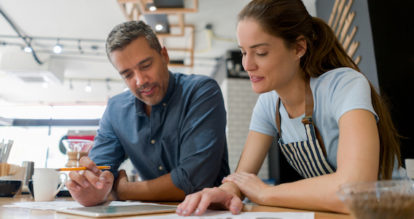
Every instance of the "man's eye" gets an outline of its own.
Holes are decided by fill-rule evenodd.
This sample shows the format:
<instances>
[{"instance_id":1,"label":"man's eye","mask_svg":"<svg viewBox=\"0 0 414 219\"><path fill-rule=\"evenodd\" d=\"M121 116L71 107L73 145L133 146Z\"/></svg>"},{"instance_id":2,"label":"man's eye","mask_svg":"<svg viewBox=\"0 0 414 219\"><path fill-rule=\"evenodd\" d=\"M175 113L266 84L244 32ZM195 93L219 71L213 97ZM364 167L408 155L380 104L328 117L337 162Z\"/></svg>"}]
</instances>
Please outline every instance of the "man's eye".
<instances>
[{"instance_id":1,"label":"man's eye","mask_svg":"<svg viewBox=\"0 0 414 219\"><path fill-rule=\"evenodd\" d=\"M140 68L141 70L145 70L149 68L150 67L152 63L148 63L150 64L141 65Z\"/></svg>"},{"instance_id":2,"label":"man's eye","mask_svg":"<svg viewBox=\"0 0 414 219\"><path fill-rule=\"evenodd\" d=\"M265 56L269 53L265 52L263 53L257 53L258 56Z\"/></svg>"},{"instance_id":3,"label":"man's eye","mask_svg":"<svg viewBox=\"0 0 414 219\"><path fill-rule=\"evenodd\" d=\"M132 76L132 74L130 73L126 74L125 74L122 76L126 79L133 77Z\"/></svg>"}]
</instances>

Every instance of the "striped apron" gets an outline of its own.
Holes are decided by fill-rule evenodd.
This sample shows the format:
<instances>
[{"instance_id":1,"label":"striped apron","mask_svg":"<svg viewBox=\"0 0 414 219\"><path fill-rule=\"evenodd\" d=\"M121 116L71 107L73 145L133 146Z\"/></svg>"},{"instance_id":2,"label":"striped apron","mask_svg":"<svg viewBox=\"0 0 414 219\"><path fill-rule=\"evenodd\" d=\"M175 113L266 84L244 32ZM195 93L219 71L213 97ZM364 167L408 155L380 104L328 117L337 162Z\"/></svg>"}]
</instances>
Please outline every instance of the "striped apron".
<instances>
[{"instance_id":1,"label":"striped apron","mask_svg":"<svg viewBox=\"0 0 414 219\"><path fill-rule=\"evenodd\" d=\"M296 142L285 144L283 143L281 129L281 119L279 110L280 104L280 97L277 101L276 108L276 124L277 126L279 139L278 144L281 150L288 162L302 177L307 178L318 176L335 172L335 168L330 165L327 159L327 156L323 141L316 127L313 122L312 116L313 112L313 99L312 92L310 88L309 81L306 81L305 94L305 117L301 120L305 127L307 137L307 141Z\"/></svg>"}]
</instances>

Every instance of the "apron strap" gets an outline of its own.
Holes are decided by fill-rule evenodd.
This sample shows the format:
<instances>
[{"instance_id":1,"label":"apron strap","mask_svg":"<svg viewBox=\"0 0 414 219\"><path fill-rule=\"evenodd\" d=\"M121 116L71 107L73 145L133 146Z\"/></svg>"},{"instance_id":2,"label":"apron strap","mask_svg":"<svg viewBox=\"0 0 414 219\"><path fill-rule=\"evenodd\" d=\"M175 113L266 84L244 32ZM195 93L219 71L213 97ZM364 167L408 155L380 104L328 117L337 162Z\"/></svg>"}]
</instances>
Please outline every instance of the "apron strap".
<instances>
[{"instance_id":1,"label":"apron strap","mask_svg":"<svg viewBox=\"0 0 414 219\"><path fill-rule=\"evenodd\" d=\"M305 124L312 124L314 127L316 137L319 143L323 153L326 158L327 156L327 155L323 140L321 136L319 131L316 126L313 122L312 116L313 114L314 103L313 98L312 91L310 87L310 81L308 77L307 78L305 82L305 116L302 120L302 123Z\"/></svg>"},{"instance_id":2,"label":"apron strap","mask_svg":"<svg viewBox=\"0 0 414 219\"><path fill-rule=\"evenodd\" d=\"M278 131L279 138L281 138L281 121L279 109L280 105L280 98L278 98L276 105L276 123Z\"/></svg>"},{"instance_id":3,"label":"apron strap","mask_svg":"<svg viewBox=\"0 0 414 219\"><path fill-rule=\"evenodd\" d=\"M310 81L308 77L305 81L305 117L301 120L304 125L308 124L312 124L314 126L315 134L323 153L326 158L328 156L327 155L323 140L316 126L314 125L312 117L313 113L314 103L313 98L312 91L310 87ZM279 137L281 137L281 119L279 110L280 104L280 98L278 98L276 105L276 123L278 131Z\"/></svg>"}]
</instances>

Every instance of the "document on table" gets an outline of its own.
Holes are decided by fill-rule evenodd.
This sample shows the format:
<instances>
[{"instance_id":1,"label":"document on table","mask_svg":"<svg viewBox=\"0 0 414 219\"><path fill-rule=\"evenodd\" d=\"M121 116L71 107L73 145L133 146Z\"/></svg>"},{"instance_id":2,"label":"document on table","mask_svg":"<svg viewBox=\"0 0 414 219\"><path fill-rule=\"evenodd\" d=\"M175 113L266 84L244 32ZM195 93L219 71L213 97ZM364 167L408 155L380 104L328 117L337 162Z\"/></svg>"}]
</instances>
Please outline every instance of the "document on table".
<instances>
[{"instance_id":1,"label":"document on table","mask_svg":"<svg viewBox=\"0 0 414 219\"><path fill-rule=\"evenodd\" d=\"M75 201L71 201L59 200L60 201L40 202L16 202L9 205L3 205L3 207L16 207L33 209L44 210L54 210L71 208L80 207L84 207ZM113 206L124 206L131 205L148 204L152 204L150 203L144 203L137 201L126 202L122 201L113 201L108 204L108 205ZM153 204L156 205L158 204Z\"/></svg>"},{"instance_id":2,"label":"document on table","mask_svg":"<svg viewBox=\"0 0 414 219\"><path fill-rule=\"evenodd\" d=\"M139 217L139 219L314 219L314 212L243 212L238 215L233 215L228 211L220 211L208 210L201 216L187 216L185 217L174 214L163 215L157 216Z\"/></svg>"},{"instance_id":3,"label":"document on table","mask_svg":"<svg viewBox=\"0 0 414 219\"><path fill-rule=\"evenodd\" d=\"M314 219L314 212L243 212L238 215L233 215L228 211L222 211L208 210L201 216L191 216L183 217L176 214L169 214L156 216L152 215L147 217L139 217L139 219L203 219ZM40 202L16 202L9 205L3 205L3 207L16 207L33 209L44 210L54 210L72 208L79 207L83 207L79 203L75 201L71 201L59 200L60 201ZM125 206L129 205L150 204L137 201L129 201L125 202L121 201L113 201L108 204L111 206ZM158 204L152 203L156 206Z\"/></svg>"}]
</instances>

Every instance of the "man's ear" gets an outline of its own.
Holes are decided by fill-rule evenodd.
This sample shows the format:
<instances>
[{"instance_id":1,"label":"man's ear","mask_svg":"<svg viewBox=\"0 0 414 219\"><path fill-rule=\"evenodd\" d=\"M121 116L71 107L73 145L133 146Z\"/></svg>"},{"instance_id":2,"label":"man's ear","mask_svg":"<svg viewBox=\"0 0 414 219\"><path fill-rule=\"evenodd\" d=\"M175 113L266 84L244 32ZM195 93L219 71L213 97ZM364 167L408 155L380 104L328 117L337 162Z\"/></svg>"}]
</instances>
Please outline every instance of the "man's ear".
<instances>
[{"instance_id":1,"label":"man's ear","mask_svg":"<svg viewBox=\"0 0 414 219\"><path fill-rule=\"evenodd\" d=\"M167 47L162 47L161 52L160 50L162 58L165 60L166 64L170 63L169 62L169 57L168 52L166 48Z\"/></svg>"},{"instance_id":2,"label":"man's ear","mask_svg":"<svg viewBox=\"0 0 414 219\"><path fill-rule=\"evenodd\" d=\"M297 37L296 42L296 54L298 58L300 58L306 53L307 49L307 43L305 37L301 35L302 36Z\"/></svg>"}]
</instances>

